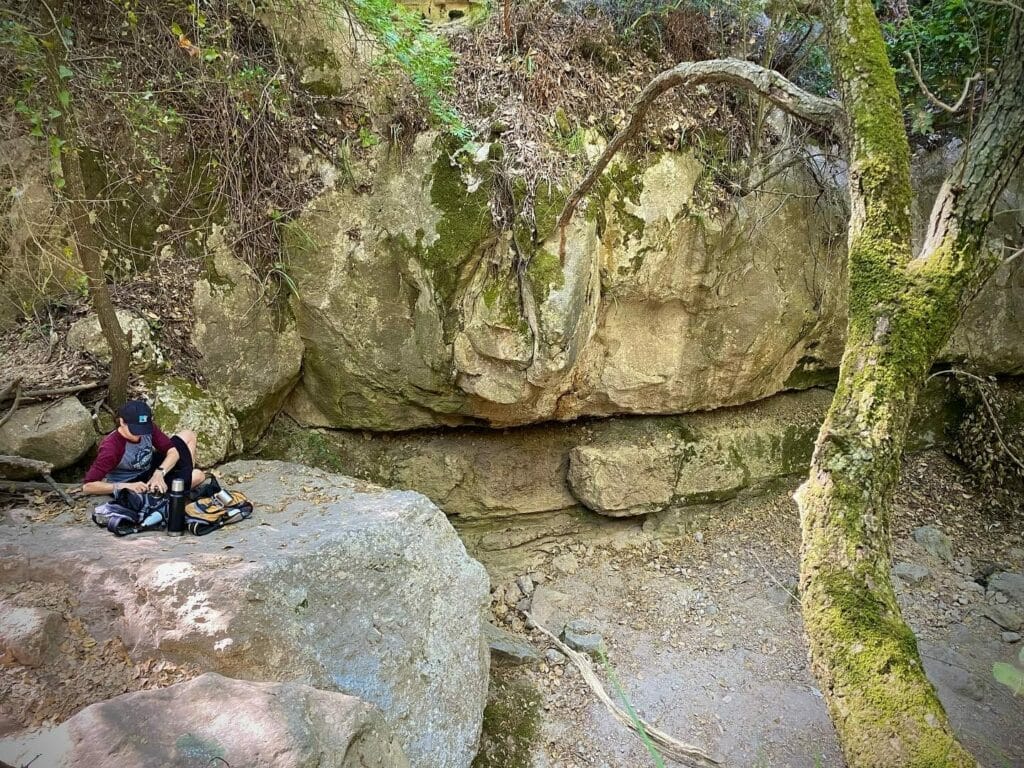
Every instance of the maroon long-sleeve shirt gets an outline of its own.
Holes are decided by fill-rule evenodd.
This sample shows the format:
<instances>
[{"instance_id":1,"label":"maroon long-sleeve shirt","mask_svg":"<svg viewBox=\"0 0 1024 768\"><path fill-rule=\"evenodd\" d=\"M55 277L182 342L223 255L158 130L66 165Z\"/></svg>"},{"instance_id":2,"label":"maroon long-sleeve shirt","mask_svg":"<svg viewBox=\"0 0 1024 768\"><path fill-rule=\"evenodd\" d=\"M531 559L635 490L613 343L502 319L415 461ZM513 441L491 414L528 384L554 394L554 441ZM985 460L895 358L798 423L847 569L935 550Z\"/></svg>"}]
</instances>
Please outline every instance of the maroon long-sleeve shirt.
<instances>
[{"instance_id":1,"label":"maroon long-sleeve shirt","mask_svg":"<svg viewBox=\"0 0 1024 768\"><path fill-rule=\"evenodd\" d=\"M120 464L129 441L116 430L106 436L101 443L96 457L86 474L83 482L87 483L102 480ZM153 446L156 451L166 454L173 446L169 438L158 428L154 426L152 436Z\"/></svg>"}]
</instances>

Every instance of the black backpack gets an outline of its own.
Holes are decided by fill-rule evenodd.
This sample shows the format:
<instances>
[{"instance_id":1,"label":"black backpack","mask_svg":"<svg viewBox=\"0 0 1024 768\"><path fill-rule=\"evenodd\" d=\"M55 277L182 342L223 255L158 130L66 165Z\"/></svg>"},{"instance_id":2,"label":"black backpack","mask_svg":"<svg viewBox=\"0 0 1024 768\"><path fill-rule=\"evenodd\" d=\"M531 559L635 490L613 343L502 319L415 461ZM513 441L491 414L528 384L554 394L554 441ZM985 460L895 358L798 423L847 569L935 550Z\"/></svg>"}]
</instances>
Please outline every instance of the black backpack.
<instances>
[{"instance_id":1,"label":"black backpack","mask_svg":"<svg viewBox=\"0 0 1024 768\"><path fill-rule=\"evenodd\" d=\"M166 496L148 493L140 493L127 489L120 489L114 496L112 501L99 505L92 513L92 521L118 536L123 536L140 532L159 529L165 526L169 502Z\"/></svg>"},{"instance_id":2,"label":"black backpack","mask_svg":"<svg viewBox=\"0 0 1024 768\"><path fill-rule=\"evenodd\" d=\"M96 507L92 514L93 522L118 536L122 536L165 528L168 514L169 499L166 495L136 492L128 489L120 489L110 501ZM195 535L205 535L224 526L250 517L254 507L241 492L231 492L231 503L221 504L214 495L222 490L217 478L211 478L190 491L188 497L190 501L186 508L186 528Z\"/></svg>"}]
</instances>

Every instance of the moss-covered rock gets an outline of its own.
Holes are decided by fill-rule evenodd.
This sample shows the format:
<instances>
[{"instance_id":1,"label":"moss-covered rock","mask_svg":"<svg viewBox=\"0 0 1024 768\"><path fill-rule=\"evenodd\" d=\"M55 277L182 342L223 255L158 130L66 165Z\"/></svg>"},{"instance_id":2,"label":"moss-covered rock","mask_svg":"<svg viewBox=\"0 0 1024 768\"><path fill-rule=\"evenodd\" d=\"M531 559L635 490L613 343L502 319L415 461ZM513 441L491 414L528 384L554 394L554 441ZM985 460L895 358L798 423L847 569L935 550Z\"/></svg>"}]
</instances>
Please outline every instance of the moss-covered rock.
<instances>
[{"instance_id":1,"label":"moss-covered rock","mask_svg":"<svg viewBox=\"0 0 1024 768\"><path fill-rule=\"evenodd\" d=\"M191 341L202 358L202 369L212 391L219 396L238 421L243 441L247 444L254 442L280 408L299 375L303 346L294 321L287 310L269 305L264 287L247 265L235 258L226 245L221 228L215 228L207 239L212 262L209 275L195 284L193 295L195 318Z\"/></svg>"},{"instance_id":2,"label":"moss-covered rock","mask_svg":"<svg viewBox=\"0 0 1024 768\"><path fill-rule=\"evenodd\" d=\"M183 429L193 430L197 435L197 465L204 467L214 466L242 448L237 421L221 400L201 389L191 382L175 377L155 377L146 381L153 398L154 422L168 435Z\"/></svg>"},{"instance_id":3,"label":"moss-covered rock","mask_svg":"<svg viewBox=\"0 0 1024 768\"><path fill-rule=\"evenodd\" d=\"M0 139L0 192L0 285L0 331L12 326L22 317L29 314L43 300L85 287L84 277L68 237L68 226L58 215L50 184L48 160L40 142L25 136Z\"/></svg>"},{"instance_id":4,"label":"moss-covered rock","mask_svg":"<svg viewBox=\"0 0 1024 768\"><path fill-rule=\"evenodd\" d=\"M592 415L678 413L747 403L787 389L802 389L834 381L846 330L845 214L837 190L822 190L812 173L798 165L781 170L757 192L709 209L698 187L708 167L692 152L661 153L612 165L590 203L561 234L554 229L566 190L541 183L533 192L514 180L509 187L515 208L531 195L535 217L515 220L508 232L498 232L491 220L491 147L453 157L450 144L426 133L405 153L382 146L358 172L360 191L331 191L314 201L296 225L302 233L288 249L299 295L292 304L307 351L301 385L288 409L308 426L399 430L449 424L517 425ZM1019 341L1000 334L1016 324L1016 272L1007 271L1005 296L991 302L999 315L968 332L964 345L981 349L980 337L992 336L987 358L998 368L1011 368L1024 357Z\"/></svg>"},{"instance_id":5,"label":"moss-covered rock","mask_svg":"<svg viewBox=\"0 0 1024 768\"><path fill-rule=\"evenodd\" d=\"M131 366L135 372L151 372L161 370L166 366L164 356L155 339L152 327L146 319L128 311L118 309L116 315L121 329L130 336ZM102 363L109 364L112 358L110 348L101 330L98 318L91 314L71 325L66 337L66 343L72 349L85 352L94 357Z\"/></svg>"}]
</instances>

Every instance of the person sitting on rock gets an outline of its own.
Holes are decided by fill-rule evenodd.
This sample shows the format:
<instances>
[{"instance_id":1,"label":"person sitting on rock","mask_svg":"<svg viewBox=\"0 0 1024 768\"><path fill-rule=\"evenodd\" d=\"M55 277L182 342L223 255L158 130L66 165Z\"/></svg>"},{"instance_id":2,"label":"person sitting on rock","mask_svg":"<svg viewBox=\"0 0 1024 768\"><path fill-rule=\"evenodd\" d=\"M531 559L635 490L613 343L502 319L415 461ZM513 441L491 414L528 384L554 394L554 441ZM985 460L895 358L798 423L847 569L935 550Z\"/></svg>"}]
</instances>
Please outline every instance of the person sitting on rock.
<instances>
[{"instance_id":1,"label":"person sitting on rock","mask_svg":"<svg viewBox=\"0 0 1024 768\"><path fill-rule=\"evenodd\" d=\"M185 429L168 438L154 423L152 409L142 400L132 400L121 407L118 413L118 427L102 440L96 457L84 478L83 491L88 494L115 494L123 488L140 493L149 491L163 493L167 491L170 481L178 478L185 480L187 490L205 481L205 474L194 466L196 458L196 433Z\"/></svg>"}]
</instances>

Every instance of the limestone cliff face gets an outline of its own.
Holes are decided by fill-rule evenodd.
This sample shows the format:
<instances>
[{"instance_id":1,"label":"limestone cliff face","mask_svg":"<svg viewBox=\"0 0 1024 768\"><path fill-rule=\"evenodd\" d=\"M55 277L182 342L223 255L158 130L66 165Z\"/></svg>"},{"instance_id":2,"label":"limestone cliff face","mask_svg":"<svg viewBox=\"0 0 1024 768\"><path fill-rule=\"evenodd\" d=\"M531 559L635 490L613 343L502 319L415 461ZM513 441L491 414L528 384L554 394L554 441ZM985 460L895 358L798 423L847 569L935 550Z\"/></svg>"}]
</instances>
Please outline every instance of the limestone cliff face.
<instances>
[{"instance_id":1,"label":"limestone cliff face","mask_svg":"<svg viewBox=\"0 0 1024 768\"><path fill-rule=\"evenodd\" d=\"M599 200L577 216L567 232L563 260L553 225L565 192L547 189L536 199L537 221L502 234L492 225L489 205L494 184L485 148L473 158L452 159L440 138L423 133L404 155L382 149L351 190L331 191L314 201L300 220L288 255L298 290L292 305L306 351L302 378L288 406L292 415L308 426L398 430L467 422L504 426L618 413L679 413L740 404L812 383L840 362L845 322L844 217L840 196L825 194L806 170L792 169L755 194L739 197L711 214L698 204L693 190L709 172L689 152L653 155L640 164L610 169ZM1024 364L1022 267L1008 264L978 298L950 346L948 359L968 359L995 372L1018 373Z\"/></svg>"}]
</instances>

